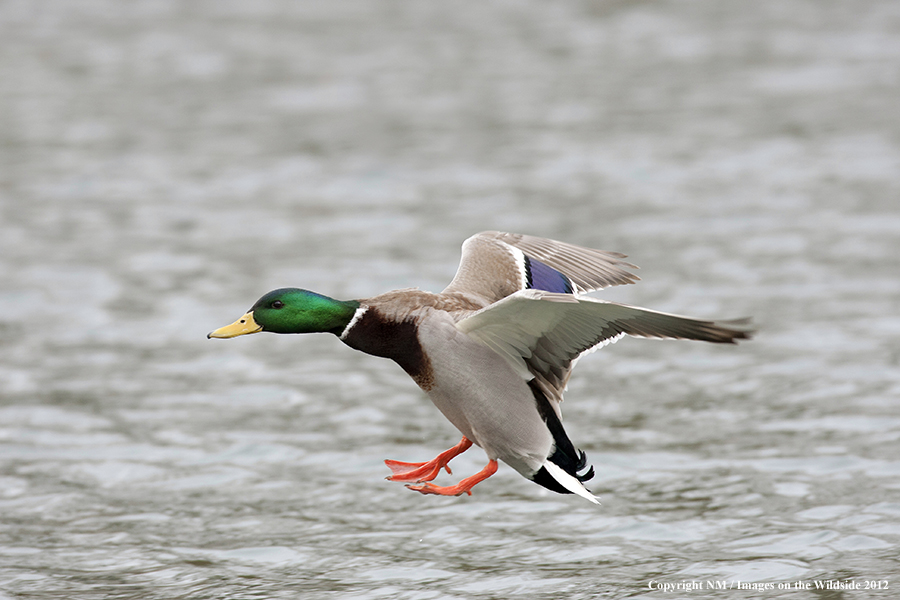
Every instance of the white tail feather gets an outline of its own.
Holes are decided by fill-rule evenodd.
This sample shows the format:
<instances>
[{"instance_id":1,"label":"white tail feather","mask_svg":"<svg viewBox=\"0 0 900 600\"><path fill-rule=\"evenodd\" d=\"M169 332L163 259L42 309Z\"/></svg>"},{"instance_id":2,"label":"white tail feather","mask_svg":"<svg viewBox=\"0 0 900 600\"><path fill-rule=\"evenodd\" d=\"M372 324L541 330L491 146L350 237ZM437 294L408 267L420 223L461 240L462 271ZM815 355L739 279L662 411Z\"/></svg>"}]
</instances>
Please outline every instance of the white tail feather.
<instances>
[{"instance_id":1,"label":"white tail feather","mask_svg":"<svg viewBox=\"0 0 900 600\"><path fill-rule=\"evenodd\" d=\"M548 459L542 465L546 470L558 483L571 492L580 496L598 505L600 504L599 500L586 489L578 479L566 472L560 467Z\"/></svg>"}]
</instances>

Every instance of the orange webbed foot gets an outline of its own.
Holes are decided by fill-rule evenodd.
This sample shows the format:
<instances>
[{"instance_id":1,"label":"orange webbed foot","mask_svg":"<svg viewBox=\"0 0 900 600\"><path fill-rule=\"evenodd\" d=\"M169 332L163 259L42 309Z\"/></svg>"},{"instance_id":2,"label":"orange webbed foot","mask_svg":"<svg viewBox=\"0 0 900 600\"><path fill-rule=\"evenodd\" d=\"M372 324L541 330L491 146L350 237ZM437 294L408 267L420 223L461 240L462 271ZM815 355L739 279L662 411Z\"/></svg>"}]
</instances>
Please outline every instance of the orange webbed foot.
<instances>
[{"instance_id":1,"label":"orange webbed foot","mask_svg":"<svg viewBox=\"0 0 900 600\"><path fill-rule=\"evenodd\" d=\"M427 482L435 479L442 469L446 469L448 474L453 474L448 463L453 458L464 452L472 446L472 442L464 436L457 445L441 453L433 460L422 463L412 463L390 460L384 460L385 464L391 469L392 475L385 478L391 481Z\"/></svg>"},{"instance_id":2,"label":"orange webbed foot","mask_svg":"<svg viewBox=\"0 0 900 600\"><path fill-rule=\"evenodd\" d=\"M496 460L492 459L484 469L478 473L459 482L458 484L450 486L437 486L427 482L414 485L407 485L406 487L412 490L425 494L430 494L448 496L459 496L463 494L472 495L471 490L475 485L488 478L496 472L498 468L498 464Z\"/></svg>"},{"instance_id":3,"label":"orange webbed foot","mask_svg":"<svg viewBox=\"0 0 900 600\"><path fill-rule=\"evenodd\" d=\"M387 480L394 481L402 481L425 482L433 480L440 472L442 468L446 469L449 475L453 473L447 464L441 465L433 461L421 463L412 463L390 460L383 461L392 470L392 475L386 477Z\"/></svg>"}]
</instances>

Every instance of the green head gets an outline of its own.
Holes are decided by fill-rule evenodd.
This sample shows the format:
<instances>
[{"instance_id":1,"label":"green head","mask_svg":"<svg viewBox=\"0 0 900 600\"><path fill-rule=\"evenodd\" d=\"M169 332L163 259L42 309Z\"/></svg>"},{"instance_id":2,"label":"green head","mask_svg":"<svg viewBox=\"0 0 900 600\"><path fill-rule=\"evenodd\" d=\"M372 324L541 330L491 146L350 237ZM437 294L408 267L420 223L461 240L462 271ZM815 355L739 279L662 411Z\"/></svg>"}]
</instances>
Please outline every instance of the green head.
<instances>
[{"instance_id":1,"label":"green head","mask_svg":"<svg viewBox=\"0 0 900 600\"><path fill-rule=\"evenodd\" d=\"M306 290L294 288L282 288L270 292L261 297L246 314L233 324L221 328L208 334L208 338L228 338L263 331L278 333L302 333L329 332L340 334L350 321L360 304L355 301L341 301Z\"/></svg>"}]
</instances>

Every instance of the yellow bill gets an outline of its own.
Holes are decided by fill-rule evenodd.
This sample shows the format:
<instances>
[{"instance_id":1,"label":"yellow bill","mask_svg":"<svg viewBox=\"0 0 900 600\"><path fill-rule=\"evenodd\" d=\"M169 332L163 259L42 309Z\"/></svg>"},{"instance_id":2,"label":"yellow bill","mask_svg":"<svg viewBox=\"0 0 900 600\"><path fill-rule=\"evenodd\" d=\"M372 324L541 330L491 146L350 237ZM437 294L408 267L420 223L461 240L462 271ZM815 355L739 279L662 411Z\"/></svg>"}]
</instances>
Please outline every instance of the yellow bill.
<instances>
[{"instance_id":1,"label":"yellow bill","mask_svg":"<svg viewBox=\"0 0 900 600\"><path fill-rule=\"evenodd\" d=\"M242 335L255 333L262 330L262 326L257 324L254 319L252 312L248 312L238 320L231 324L220 328L208 334L207 338L230 338Z\"/></svg>"}]
</instances>

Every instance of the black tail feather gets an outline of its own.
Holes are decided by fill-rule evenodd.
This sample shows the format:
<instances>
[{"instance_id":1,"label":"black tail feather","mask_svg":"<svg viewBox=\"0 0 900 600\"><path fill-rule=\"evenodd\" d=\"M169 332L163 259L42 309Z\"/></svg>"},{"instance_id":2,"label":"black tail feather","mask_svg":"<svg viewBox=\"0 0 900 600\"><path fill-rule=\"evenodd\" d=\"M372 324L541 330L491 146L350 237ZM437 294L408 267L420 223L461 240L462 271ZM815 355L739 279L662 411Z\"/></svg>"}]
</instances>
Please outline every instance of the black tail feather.
<instances>
[{"instance_id":1,"label":"black tail feather","mask_svg":"<svg viewBox=\"0 0 900 600\"><path fill-rule=\"evenodd\" d=\"M547 397L534 380L528 382L535 398L537 408L540 415L547 425L554 440L554 449L548 459L581 482L589 481L594 475L594 469L591 465L585 473L578 473L588 467L586 453L576 449L566 433L561 422ZM533 476L533 481L553 491L566 494L571 493L562 486L543 467Z\"/></svg>"}]
</instances>

